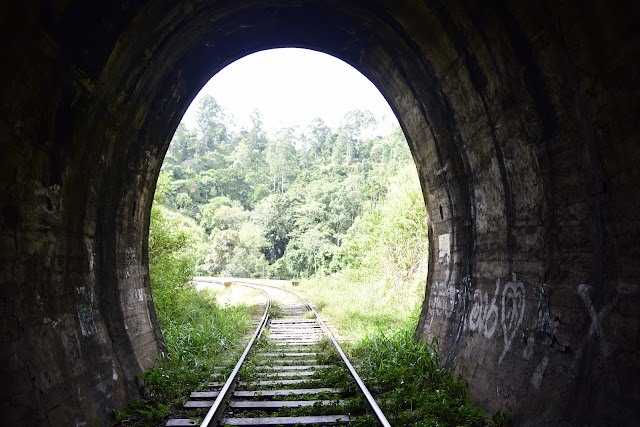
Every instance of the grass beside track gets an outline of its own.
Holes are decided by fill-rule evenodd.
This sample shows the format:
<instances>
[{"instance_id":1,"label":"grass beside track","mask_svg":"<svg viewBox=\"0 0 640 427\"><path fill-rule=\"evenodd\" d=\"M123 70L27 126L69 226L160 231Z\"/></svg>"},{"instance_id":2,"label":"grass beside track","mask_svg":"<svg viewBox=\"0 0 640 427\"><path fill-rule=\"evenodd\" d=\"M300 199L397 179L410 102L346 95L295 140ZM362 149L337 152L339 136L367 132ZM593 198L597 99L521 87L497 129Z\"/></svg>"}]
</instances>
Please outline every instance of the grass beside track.
<instances>
[{"instance_id":1,"label":"grass beside track","mask_svg":"<svg viewBox=\"0 0 640 427\"><path fill-rule=\"evenodd\" d=\"M488 418L470 399L465 381L455 375L453 369L441 366L436 343L416 342L413 338L414 329L405 327L389 334L376 334L348 347L347 351L352 359L359 365L358 372L374 395L382 410L387 414L392 425L397 426L427 427L444 426L508 426L508 417L501 411Z\"/></svg>"},{"instance_id":2,"label":"grass beside track","mask_svg":"<svg viewBox=\"0 0 640 427\"><path fill-rule=\"evenodd\" d=\"M218 292L207 289L197 290L192 286L185 285L181 292L173 295L172 305L173 313L171 317L159 316L167 350L162 351L155 367L139 375L144 381L145 395L142 399L136 400L123 410L114 410L116 426L139 427L164 426L168 418L193 418L195 411L183 412L182 406L187 399L190 391L199 390L209 381L212 372L219 372L225 376L232 370L237 358L233 355L242 351L246 343L246 335L252 328L251 323L252 313L260 310L256 305L234 302L226 290ZM196 416L204 417L206 410L196 410ZM251 302L251 298L245 294L245 299Z\"/></svg>"},{"instance_id":3,"label":"grass beside track","mask_svg":"<svg viewBox=\"0 0 640 427\"><path fill-rule=\"evenodd\" d=\"M361 270L352 270L348 269L328 276L302 280L295 286L280 282L279 286L295 292L308 299L321 316L328 318L335 327L342 341L357 342L373 334L393 330L414 320L418 316L424 294L424 286L420 278L401 286L390 284L385 279L375 278Z\"/></svg>"},{"instance_id":4,"label":"grass beside track","mask_svg":"<svg viewBox=\"0 0 640 427\"><path fill-rule=\"evenodd\" d=\"M488 416L470 400L466 380L456 376L452 368L440 366L437 342L427 343L413 340L424 291L422 279L396 287L357 270L348 270L326 277L304 280L295 286L282 282L278 286L292 290L306 297L319 312L333 324L336 334L345 339L341 345L353 363L358 365L358 372L374 395L382 410L389 416L391 424L398 427L465 426L505 426L509 424L508 416L501 412Z\"/></svg>"},{"instance_id":5,"label":"grass beside track","mask_svg":"<svg viewBox=\"0 0 640 427\"><path fill-rule=\"evenodd\" d=\"M296 291L312 301L323 317L327 317L337 330L337 334L349 339L341 344L392 424L399 427L454 426L508 426L508 417L501 412L488 417L470 399L465 381L455 376L453 370L440 364L437 343L415 342L413 337L421 295L409 287L390 293L382 286L352 282L347 285L333 277L304 282L297 286L286 285L281 281L278 286ZM142 375L149 392L145 398L135 402L125 410L116 412L119 426L161 426L168 417L181 417L182 406L189 391L197 390L206 382L214 367L224 366L225 354L237 347L239 337L249 328L250 320L246 305L223 305L218 301L232 301L222 293L198 292L193 289L186 293L199 301L190 303L187 317L162 327L168 346L159 366ZM346 389L352 381L346 369L332 368L322 372L322 378L331 382L335 386ZM335 361L322 348L331 344L324 341L318 345L319 354L316 364L328 364ZM356 413L364 403L359 395L345 398L347 405ZM353 426L373 426L371 416L360 416L347 424ZM250 361L242 370L246 379L256 374ZM270 414L292 415L304 410L285 409ZM271 310L271 316L279 317L280 309L275 305ZM268 346L263 338L257 343L258 348ZM329 405L326 409L328 414L335 410ZM338 396L329 395L323 397L330 400ZM211 351L200 351L202 345ZM236 335L221 335L216 335L222 332ZM193 418L194 413L190 412L186 417Z\"/></svg>"}]
</instances>

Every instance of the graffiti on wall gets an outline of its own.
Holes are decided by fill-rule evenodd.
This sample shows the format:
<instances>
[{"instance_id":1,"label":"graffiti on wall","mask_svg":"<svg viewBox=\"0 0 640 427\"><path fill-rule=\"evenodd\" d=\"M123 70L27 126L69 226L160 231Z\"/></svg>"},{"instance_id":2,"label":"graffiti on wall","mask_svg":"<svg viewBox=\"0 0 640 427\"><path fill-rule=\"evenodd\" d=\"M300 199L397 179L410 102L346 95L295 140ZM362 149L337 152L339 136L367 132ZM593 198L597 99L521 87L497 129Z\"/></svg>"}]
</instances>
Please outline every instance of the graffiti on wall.
<instances>
[{"instance_id":1,"label":"graffiti on wall","mask_svg":"<svg viewBox=\"0 0 640 427\"><path fill-rule=\"evenodd\" d=\"M469 330L476 331L483 333L486 338L492 338L498 324L499 312L497 303L500 287L500 279L496 279L496 284L495 291L492 299L487 292L483 293L480 289L476 289L473 295L473 305L469 317Z\"/></svg>"},{"instance_id":2,"label":"graffiti on wall","mask_svg":"<svg viewBox=\"0 0 640 427\"><path fill-rule=\"evenodd\" d=\"M472 331L476 331L483 334L486 338L491 339L499 325L503 333L504 347L497 363L501 363L510 348L523 319L526 306L526 296L524 284L518 280L514 272L511 281L506 282L501 293L501 280L497 279L493 295L476 288L473 296L473 303L469 317L468 327Z\"/></svg>"},{"instance_id":3,"label":"graffiti on wall","mask_svg":"<svg viewBox=\"0 0 640 427\"><path fill-rule=\"evenodd\" d=\"M582 300L589 315L591 322L587 338L591 338L595 333L600 344L602 354L606 358L610 356L610 351L602 324L603 320L607 317L614 307L616 307L624 298L639 294L639 286L626 283L619 283L617 287L615 296L597 311L591 299L592 286L585 284L578 285L577 292Z\"/></svg>"},{"instance_id":4,"label":"graffiti on wall","mask_svg":"<svg viewBox=\"0 0 640 427\"><path fill-rule=\"evenodd\" d=\"M430 305L429 310L431 314L429 325L429 329L431 329L434 320L437 315L441 317L449 317L454 312L455 306L455 300L456 288L453 286L447 286L443 281L434 281L431 291Z\"/></svg>"},{"instance_id":5,"label":"graffiti on wall","mask_svg":"<svg viewBox=\"0 0 640 427\"><path fill-rule=\"evenodd\" d=\"M533 293L527 303L527 289L513 272L511 279L504 283L499 277L493 286L472 290L469 276L452 285L447 281L434 283L430 297L431 326L434 317L439 317L435 321L457 322L458 330L467 330L484 339L497 340L498 365L510 352L515 341L523 340L522 357L526 360L532 360L537 353L537 360L532 366L530 382L536 390L540 387L555 352L566 354L574 353L577 364L582 352L573 352L569 341L559 339L556 335L556 329L561 317L552 314L550 305L551 285L546 283L535 287L528 287ZM586 341L593 337L606 363L613 360L614 350L607 334L606 327L607 318L626 298L640 295L640 284L618 283L614 293L601 304L595 304L594 289L591 285L582 284L574 288L588 315ZM524 314L528 304L534 303L533 299L538 300L537 321L524 328ZM536 348L542 351L536 353ZM607 369L613 369L611 364Z\"/></svg>"},{"instance_id":6,"label":"graffiti on wall","mask_svg":"<svg viewBox=\"0 0 640 427\"><path fill-rule=\"evenodd\" d=\"M82 335L86 337L94 335L97 333L97 329L94 317L93 309L94 301L94 296L91 288L86 285L83 277L77 273L72 273L69 279L75 290L76 307L80 328Z\"/></svg>"},{"instance_id":7,"label":"graffiti on wall","mask_svg":"<svg viewBox=\"0 0 640 427\"><path fill-rule=\"evenodd\" d=\"M510 280L502 286L500 278L496 280L494 292L490 294L477 288L472 294L467 290L470 286L470 278L464 277L461 287L447 285L443 282L435 281L431 292L430 304L431 318L429 325L430 328L436 315L448 318L455 314L457 305L466 312L466 305L468 298L471 305L470 313L466 319L463 314L460 331L464 328L480 333L488 339L493 338L497 331L501 331L503 338L503 348L498 363L502 361L509 351L523 320L526 307L526 294L524 284L517 280L515 272Z\"/></svg>"},{"instance_id":8,"label":"graffiti on wall","mask_svg":"<svg viewBox=\"0 0 640 427\"><path fill-rule=\"evenodd\" d=\"M498 363L501 363L503 359L509 350L516 334L522 322L526 306L525 289L522 282L517 281L515 272L512 281L506 283L502 294L501 317L502 328L504 335L504 348Z\"/></svg>"}]
</instances>

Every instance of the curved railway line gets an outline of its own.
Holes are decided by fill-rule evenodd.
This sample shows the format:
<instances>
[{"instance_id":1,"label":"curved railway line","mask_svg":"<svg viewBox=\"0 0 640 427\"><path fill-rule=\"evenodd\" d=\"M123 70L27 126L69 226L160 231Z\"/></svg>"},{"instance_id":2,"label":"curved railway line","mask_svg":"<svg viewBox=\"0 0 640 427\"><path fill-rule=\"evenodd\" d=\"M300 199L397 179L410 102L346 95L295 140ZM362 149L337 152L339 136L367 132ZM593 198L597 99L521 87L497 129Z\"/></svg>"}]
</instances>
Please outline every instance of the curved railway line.
<instances>
[{"instance_id":1,"label":"curved railway line","mask_svg":"<svg viewBox=\"0 0 640 427\"><path fill-rule=\"evenodd\" d=\"M366 414L366 425L391 426L324 321L307 301L291 291L266 285L235 281L236 285L253 288L264 292L266 300L262 317L254 322L257 327L226 381L214 381L207 385L207 391L193 391L184 408L208 408L207 414L199 425L203 427L228 426L335 426L351 425L359 419L362 426L362 416ZM199 424L194 419L170 419L165 426L193 426ZM335 371L347 369L351 377L348 382L342 381L335 386ZM354 404L353 396L361 395L366 405ZM212 279L198 278L198 282L218 282ZM213 380L222 379L218 373L212 373ZM277 312L278 316L271 316L270 312Z\"/></svg>"}]
</instances>

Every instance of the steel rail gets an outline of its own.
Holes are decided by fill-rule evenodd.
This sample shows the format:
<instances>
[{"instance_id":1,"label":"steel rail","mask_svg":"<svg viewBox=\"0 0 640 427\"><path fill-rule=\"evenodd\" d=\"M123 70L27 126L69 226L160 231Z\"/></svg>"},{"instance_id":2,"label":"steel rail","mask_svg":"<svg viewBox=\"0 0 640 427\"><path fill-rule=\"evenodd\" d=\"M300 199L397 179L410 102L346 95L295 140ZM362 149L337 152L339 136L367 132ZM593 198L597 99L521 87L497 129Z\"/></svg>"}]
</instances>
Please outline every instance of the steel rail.
<instances>
[{"instance_id":1,"label":"steel rail","mask_svg":"<svg viewBox=\"0 0 640 427\"><path fill-rule=\"evenodd\" d=\"M202 427L208 427L212 421L217 422L225 409L225 405L232 391L232 386L236 379L238 373L255 341L261 334L268 319L268 315L271 304L271 297L268 292L256 286L249 284L244 285L261 291L267 295L267 303L262 318L244 351L224 385L220 391L219 394L200 425ZM215 283L213 280L201 280L206 278L193 279L194 282Z\"/></svg>"},{"instance_id":2,"label":"steel rail","mask_svg":"<svg viewBox=\"0 0 640 427\"><path fill-rule=\"evenodd\" d=\"M328 336L358 385L360 389L365 396L369 405L376 415L378 419L384 427L391 427L391 425L373 397L364 383L342 350L337 341L318 313L305 298L290 290L275 286L263 284L257 284L249 282L239 281L233 281L233 283L248 285L255 288L255 286L263 286L281 290L291 294L303 301L314 314L318 320L323 330Z\"/></svg>"}]
</instances>

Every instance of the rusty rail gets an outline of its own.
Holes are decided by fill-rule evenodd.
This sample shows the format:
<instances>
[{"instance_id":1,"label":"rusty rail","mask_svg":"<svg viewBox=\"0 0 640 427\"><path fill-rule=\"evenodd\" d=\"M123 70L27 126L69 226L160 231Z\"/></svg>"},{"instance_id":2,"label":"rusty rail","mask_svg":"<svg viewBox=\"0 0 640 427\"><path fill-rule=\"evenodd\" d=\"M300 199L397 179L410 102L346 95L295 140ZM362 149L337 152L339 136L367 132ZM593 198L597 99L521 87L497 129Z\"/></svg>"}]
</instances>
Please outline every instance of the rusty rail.
<instances>
[{"instance_id":1,"label":"rusty rail","mask_svg":"<svg viewBox=\"0 0 640 427\"><path fill-rule=\"evenodd\" d=\"M262 333L268 319L268 314L271 304L271 297L266 291L250 284L244 286L247 286L262 291L267 297L267 303L261 320L244 351L235 366L232 372L223 386L219 394L201 424L201 427L215 426L220 419L225 409L226 403L233 391L233 387L238 373L254 343ZM202 282L211 283L211 281L201 280L193 280Z\"/></svg>"},{"instance_id":2,"label":"rusty rail","mask_svg":"<svg viewBox=\"0 0 640 427\"><path fill-rule=\"evenodd\" d=\"M257 286L269 287L281 290L290 293L302 301L314 314L318 320L323 330L331 340L336 350L347 367L367 401L368 404L371 408L380 422L385 427L391 427L391 425L370 392L350 362L337 341L319 314L305 298L294 292L280 287L263 284L255 284L250 282L240 281L234 281L234 283L252 287L257 289Z\"/></svg>"}]
</instances>

